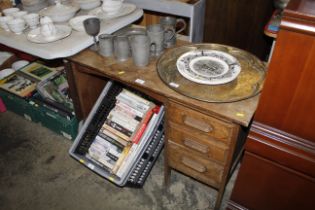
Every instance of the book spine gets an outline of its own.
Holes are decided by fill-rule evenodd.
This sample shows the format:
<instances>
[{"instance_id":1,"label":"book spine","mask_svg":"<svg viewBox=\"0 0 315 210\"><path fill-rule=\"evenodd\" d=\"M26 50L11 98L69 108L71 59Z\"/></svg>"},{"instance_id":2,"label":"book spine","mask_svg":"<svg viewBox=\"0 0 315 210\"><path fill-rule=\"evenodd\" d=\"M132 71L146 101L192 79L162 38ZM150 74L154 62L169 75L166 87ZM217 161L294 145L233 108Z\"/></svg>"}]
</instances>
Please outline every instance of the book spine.
<instances>
[{"instance_id":1,"label":"book spine","mask_svg":"<svg viewBox=\"0 0 315 210\"><path fill-rule=\"evenodd\" d=\"M109 151L110 152L105 153L107 154L105 155L114 161L117 161L119 157L119 156L114 155L114 154Z\"/></svg>"},{"instance_id":2,"label":"book spine","mask_svg":"<svg viewBox=\"0 0 315 210\"><path fill-rule=\"evenodd\" d=\"M105 166L111 170L113 168L116 161L109 156L111 155L108 155L108 152L104 150L105 149L98 145L91 145L91 146L88 151L88 153L91 157ZM118 159L116 158L115 158L116 160Z\"/></svg>"},{"instance_id":3,"label":"book spine","mask_svg":"<svg viewBox=\"0 0 315 210\"><path fill-rule=\"evenodd\" d=\"M120 108L122 109L127 111L125 112L129 112L133 114L142 119L144 115L144 113L132 107L127 104L126 104L123 102L118 100L117 102L116 100L116 105L119 109Z\"/></svg>"},{"instance_id":4,"label":"book spine","mask_svg":"<svg viewBox=\"0 0 315 210\"><path fill-rule=\"evenodd\" d=\"M132 146L127 156L124 160L117 172L116 175L121 178L129 171L132 166L132 165L135 161L135 158L140 155L139 154L145 145L153 130L155 125L157 122L159 115L155 113L154 113L152 117L147 126L147 128L143 134L139 143L140 144L132 144Z\"/></svg>"},{"instance_id":5,"label":"book spine","mask_svg":"<svg viewBox=\"0 0 315 210\"><path fill-rule=\"evenodd\" d=\"M88 160L99 167L103 168L104 169L109 172L111 171L111 169L107 167L95 159L91 157L87 152L85 155L85 156Z\"/></svg>"},{"instance_id":6,"label":"book spine","mask_svg":"<svg viewBox=\"0 0 315 210\"><path fill-rule=\"evenodd\" d=\"M125 94L135 100L138 101L138 102L143 104L149 106L153 103L141 97L126 89L124 89L123 88L122 93Z\"/></svg>"},{"instance_id":7,"label":"book spine","mask_svg":"<svg viewBox=\"0 0 315 210\"><path fill-rule=\"evenodd\" d=\"M116 130L129 138L133 133L133 131L127 129L121 125L108 119L105 122L106 124Z\"/></svg>"},{"instance_id":8,"label":"book spine","mask_svg":"<svg viewBox=\"0 0 315 210\"><path fill-rule=\"evenodd\" d=\"M122 107L118 104L120 103L116 103L114 108L113 111L120 114L120 115L125 116L128 118L129 118L137 122L140 122L142 119L142 117L137 116L137 114L130 109L132 109L131 107L125 108Z\"/></svg>"},{"instance_id":9,"label":"book spine","mask_svg":"<svg viewBox=\"0 0 315 210\"><path fill-rule=\"evenodd\" d=\"M132 145L127 155L122 162L117 172L116 171L116 175L120 178L122 178L122 176L126 173L127 173L129 167L132 162L132 160L136 152L135 152L137 149L138 145L136 144L132 144Z\"/></svg>"},{"instance_id":10,"label":"book spine","mask_svg":"<svg viewBox=\"0 0 315 210\"><path fill-rule=\"evenodd\" d=\"M134 131L139 123L139 122L135 120L130 118L129 116L125 116L118 112L116 112L112 110L108 116L107 120L109 120L116 123L120 125L126 129L132 132Z\"/></svg>"},{"instance_id":11,"label":"book spine","mask_svg":"<svg viewBox=\"0 0 315 210\"><path fill-rule=\"evenodd\" d=\"M123 145L119 142L105 134L101 131L97 134L106 141L107 141L112 144L114 145L121 150L125 149L124 148L124 145Z\"/></svg>"},{"instance_id":12,"label":"book spine","mask_svg":"<svg viewBox=\"0 0 315 210\"><path fill-rule=\"evenodd\" d=\"M132 138L132 142L136 144L138 144L140 139L144 132L153 114L153 110L152 109L148 111L145 117L141 123L140 126L135 134Z\"/></svg>"},{"instance_id":13,"label":"book spine","mask_svg":"<svg viewBox=\"0 0 315 210\"><path fill-rule=\"evenodd\" d=\"M141 112L125 104L120 101L116 101L115 107L115 111L116 110L124 114L129 116L134 119L138 121L141 121L143 117L144 114Z\"/></svg>"},{"instance_id":14,"label":"book spine","mask_svg":"<svg viewBox=\"0 0 315 210\"><path fill-rule=\"evenodd\" d=\"M125 146L129 144L129 142L125 140L114 134L108 130L103 128L101 128L101 133L105 134L105 135L114 140L118 142L122 145Z\"/></svg>"},{"instance_id":15,"label":"book spine","mask_svg":"<svg viewBox=\"0 0 315 210\"><path fill-rule=\"evenodd\" d=\"M147 111L149 108L149 106L139 103L133 99L129 97L124 94L120 93L120 94L116 96L116 99L121 101L122 102L143 113Z\"/></svg>"},{"instance_id":16,"label":"book spine","mask_svg":"<svg viewBox=\"0 0 315 210\"><path fill-rule=\"evenodd\" d=\"M98 136L96 136L95 140L93 142L90 147L98 149L102 152L104 153L108 153L109 152L116 156L120 156L119 155L122 151L122 150L113 144L112 144L109 142Z\"/></svg>"},{"instance_id":17,"label":"book spine","mask_svg":"<svg viewBox=\"0 0 315 210\"><path fill-rule=\"evenodd\" d=\"M125 147L122 153L116 163L112 170L112 173L116 175L117 172L121 165L122 165L123 161L127 156L130 151L131 147L131 145L129 145Z\"/></svg>"},{"instance_id":18,"label":"book spine","mask_svg":"<svg viewBox=\"0 0 315 210\"><path fill-rule=\"evenodd\" d=\"M110 126L105 123L103 126L104 129L106 129L111 132L115 135L116 135L121 138L127 141L130 141L130 137L122 133L114 128Z\"/></svg>"}]
</instances>

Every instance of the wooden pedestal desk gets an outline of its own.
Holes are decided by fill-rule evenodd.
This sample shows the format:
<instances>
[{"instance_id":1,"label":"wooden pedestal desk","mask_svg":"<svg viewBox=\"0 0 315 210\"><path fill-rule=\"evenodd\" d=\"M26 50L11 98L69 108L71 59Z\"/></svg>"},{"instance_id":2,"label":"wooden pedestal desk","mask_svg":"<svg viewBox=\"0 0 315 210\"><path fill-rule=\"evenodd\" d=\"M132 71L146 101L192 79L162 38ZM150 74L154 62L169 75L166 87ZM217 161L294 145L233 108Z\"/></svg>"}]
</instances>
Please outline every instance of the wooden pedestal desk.
<instances>
[{"instance_id":1,"label":"wooden pedestal desk","mask_svg":"<svg viewBox=\"0 0 315 210\"><path fill-rule=\"evenodd\" d=\"M166 111L165 125L166 129L165 170L165 179L167 183L168 181L171 169L175 169L218 190L218 194L215 208L219 208L224 190L229 177L236 163L240 156L247 129L252 118L257 105L258 96L237 102L231 103L208 103L189 98L178 93L171 89L161 81L156 70L156 59L152 59L147 67L138 67L134 66L131 59L125 62L118 63L114 58L105 58L90 50L86 50L64 61L65 62L71 93L74 102L77 115L80 119L85 119L88 115L98 96L108 80L114 80L139 91L151 97L164 104Z\"/></svg>"}]
</instances>

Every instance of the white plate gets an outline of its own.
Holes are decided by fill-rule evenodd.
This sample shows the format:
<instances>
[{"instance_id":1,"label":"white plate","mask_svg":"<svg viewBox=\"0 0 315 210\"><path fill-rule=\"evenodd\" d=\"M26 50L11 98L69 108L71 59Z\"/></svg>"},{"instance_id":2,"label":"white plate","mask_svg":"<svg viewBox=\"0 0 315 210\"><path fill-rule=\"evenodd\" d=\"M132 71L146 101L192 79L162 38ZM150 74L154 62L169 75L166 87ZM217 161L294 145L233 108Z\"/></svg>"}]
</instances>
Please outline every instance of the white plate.
<instances>
[{"instance_id":1,"label":"white plate","mask_svg":"<svg viewBox=\"0 0 315 210\"><path fill-rule=\"evenodd\" d=\"M11 66L11 68L14 68L12 69L17 70L29 64L29 61L25 60L17 60L19 61L15 61Z\"/></svg>"},{"instance_id":2,"label":"white plate","mask_svg":"<svg viewBox=\"0 0 315 210\"><path fill-rule=\"evenodd\" d=\"M124 3L123 4L121 8L120 8L118 12L114 14L108 13L102 10L102 7L99 7L94 9L89 12L89 15L93 15L98 17L99 18L103 20L108 20L124 16L129 14L136 10L136 6L134 4Z\"/></svg>"},{"instance_id":3,"label":"white plate","mask_svg":"<svg viewBox=\"0 0 315 210\"><path fill-rule=\"evenodd\" d=\"M215 85L224 84L233 81L239 74L242 68L236 58L227 53L219 51L213 50L196 50L194 51L190 51L180 56L177 60L176 65L179 72L182 76L191 81L202 84ZM199 64L204 65L206 62L205 69L200 68ZM211 71L211 69L215 69L215 71Z\"/></svg>"},{"instance_id":4,"label":"white plate","mask_svg":"<svg viewBox=\"0 0 315 210\"><path fill-rule=\"evenodd\" d=\"M92 18L97 16L89 15L81 15L83 16L78 16L71 19L70 18L69 24L73 29L77 31L84 32L85 30L84 28L83 21L89 18Z\"/></svg>"},{"instance_id":5,"label":"white plate","mask_svg":"<svg viewBox=\"0 0 315 210\"><path fill-rule=\"evenodd\" d=\"M40 44L53 42L64 38L70 35L72 30L71 27L63 25L55 25L56 29L56 35L52 36L43 36L40 32L40 27L37 28L30 31L27 35L27 39L32 42L36 43L40 43Z\"/></svg>"}]
</instances>

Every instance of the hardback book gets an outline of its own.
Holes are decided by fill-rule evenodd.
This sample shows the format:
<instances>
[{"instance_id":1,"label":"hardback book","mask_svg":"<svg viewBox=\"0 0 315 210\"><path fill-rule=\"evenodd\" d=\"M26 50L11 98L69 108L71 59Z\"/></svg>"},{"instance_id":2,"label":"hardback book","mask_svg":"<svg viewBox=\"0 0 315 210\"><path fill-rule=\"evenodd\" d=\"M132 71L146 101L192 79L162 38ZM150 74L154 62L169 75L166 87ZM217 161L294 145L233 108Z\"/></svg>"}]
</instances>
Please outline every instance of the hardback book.
<instances>
[{"instance_id":1,"label":"hardback book","mask_svg":"<svg viewBox=\"0 0 315 210\"><path fill-rule=\"evenodd\" d=\"M55 68L51 68L46 66L42 64L37 62L34 62L20 69L20 73L21 72L25 74L38 81L42 81L49 78L54 75L58 72Z\"/></svg>"},{"instance_id":2,"label":"hardback book","mask_svg":"<svg viewBox=\"0 0 315 210\"><path fill-rule=\"evenodd\" d=\"M13 74L5 78L0 81L0 88L1 88L9 92L19 96L21 97L25 97L30 95L36 88L36 83L22 76L15 74Z\"/></svg>"}]
</instances>

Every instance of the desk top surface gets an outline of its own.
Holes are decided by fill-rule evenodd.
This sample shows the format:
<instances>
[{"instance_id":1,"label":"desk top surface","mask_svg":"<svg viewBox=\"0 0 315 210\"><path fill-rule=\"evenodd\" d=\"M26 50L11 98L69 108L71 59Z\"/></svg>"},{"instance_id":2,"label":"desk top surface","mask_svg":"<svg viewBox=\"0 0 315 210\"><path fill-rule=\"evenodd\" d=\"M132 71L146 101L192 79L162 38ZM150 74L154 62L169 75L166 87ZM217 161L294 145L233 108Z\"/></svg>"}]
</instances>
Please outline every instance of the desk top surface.
<instances>
[{"instance_id":1,"label":"desk top surface","mask_svg":"<svg viewBox=\"0 0 315 210\"><path fill-rule=\"evenodd\" d=\"M160 95L178 103L189 106L189 107L210 115L245 126L248 126L253 116L257 106L259 95L253 97L248 99L230 103L209 103L190 98L180 94L168 87L160 78L156 69L157 58L151 58L149 65L145 67L137 67L133 65L132 58L124 62L118 62L112 57L106 58L90 50L85 50L70 58L70 61L74 62L89 68L94 74L116 80L128 85ZM190 44L188 43L180 42L179 45Z\"/></svg>"}]
</instances>

